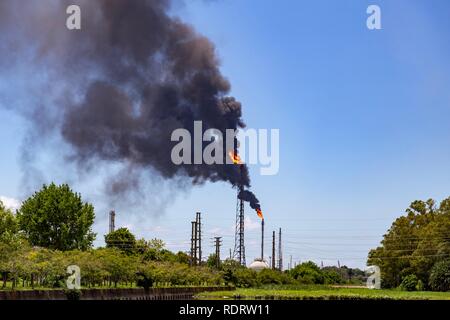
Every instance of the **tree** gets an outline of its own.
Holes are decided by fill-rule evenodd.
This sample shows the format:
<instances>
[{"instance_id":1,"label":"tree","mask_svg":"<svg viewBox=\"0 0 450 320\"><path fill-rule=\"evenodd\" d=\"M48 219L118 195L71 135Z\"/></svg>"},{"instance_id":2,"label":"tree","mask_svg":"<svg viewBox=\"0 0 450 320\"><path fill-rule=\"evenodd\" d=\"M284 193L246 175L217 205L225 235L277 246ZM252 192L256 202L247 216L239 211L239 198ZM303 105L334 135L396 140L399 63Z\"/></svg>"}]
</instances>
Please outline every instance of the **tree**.
<instances>
[{"instance_id":1,"label":"tree","mask_svg":"<svg viewBox=\"0 0 450 320\"><path fill-rule=\"evenodd\" d=\"M257 273L253 270L246 268L239 268L233 271L233 275L230 280L237 286L235 287L242 287L244 288L253 287L257 285Z\"/></svg>"},{"instance_id":2,"label":"tree","mask_svg":"<svg viewBox=\"0 0 450 320\"><path fill-rule=\"evenodd\" d=\"M106 248L117 248L127 253L131 253L135 252L136 246L136 239L134 235L126 228L120 228L110 233L105 236ZM140 241L140 242L142 246L142 241Z\"/></svg>"},{"instance_id":3,"label":"tree","mask_svg":"<svg viewBox=\"0 0 450 320\"><path fill-rule=\"evenodd\" d=\"M272 284L278 285L281 284L288 284L292 283L293 278L289 277L287 273L280 272L280 271L267 268L265 268L257 273L257 277L258 283L263 285Z\"/></svg>"},{"instance_id":4,"label":"tree","mask_svg":"<svg viewBox=\"0 0 450 320\"><path fill-rule=\"evenodd\" d=\"M7 238L17 233L19 228L18 227L18 223L16 218L12 211L8 209L7 210L0 199L0 240Z\"/></svg>"},{"instance_id":5,"label":"tree","mask_svg":"<svg viewBox=\"0 0 450 320\"><path fill-rule=\"evenodd\" d=\"M412 274L416 275L418 279L421 283L426 285L430 276L430 272L433 266L450 255L450 244L447 237L450 233L450 198L442 201L437 208L434 200L430 199L426 201L414 201L406 211L406 215L397 218L384 236L380 247L369 251L368 265L377 265L381 268L382 287L398 287L405 276Z\"/></svg>"},{"instance_id":6,"label":"tree","mask_svg":"<svg viewBox=\"0 0 450 320\"><path fill-rule=\"evenodd\" d=\"M344 283L344 279L342 277L340 273L339 273L335 270L330 269L326 269L321 271L324 276L324 280L325 284L340 284ZM353 269L348 269L351 270Z\"/></svg>"},{"instance_id":7,"label":"tree","mask_svg":"<svg viewBox=\"0 0 450 320\"><path fill-rule=\"evenodd\" d=\"M216 268L217 266L217 261L216 254L214 253L209 255L207 260L206 265L211 268Z\"/></svg>"},{"instance_id":8,"label":"tree","mask_svg":"<svg viewBox=\"0 0 450 320\"><path fill-rule=\"evenodd\" d=\"M450 259L437 262L433 267L430 274L429 284L432 290L437 291L450 291Z\"/></svg>"},{"instance_id":9,"label":"tree","mask_svg":"<svg viewBox=\"0 0 450 320\"><path fill-rule=\"evenodd\" d=\"M188 265L190 261L190 257L187 253L180 251L176 254L176 259L178 263L184 264Z\"/></svg>"},{"instance_id":10,"label":"tree","mask_svg":"<svg viewBox=\"0 0 450 320\"><path fill-rule=\"evenodd\" d=\"M32 245L65 251L76 249L85 250L91 247L95 236L91 229L95 217L93 205L82 202L81 195L72 191L67 184L58 186L53 183L45 186L25 201L17 214L20 229L23 230L27 238Z\"/></svg>"},{"instance_id":11,"label":"tree","mask_svg":"<svg viewBox=\"0 0 450 320\"><path fill-rule=\"evenodd\" d=\"M312 261L308 261L298 265L293 269L289 272L293 277L301 282L311 284L324 284L325 279L323 274L319 267Z\"/></svg>"}]
</instances>

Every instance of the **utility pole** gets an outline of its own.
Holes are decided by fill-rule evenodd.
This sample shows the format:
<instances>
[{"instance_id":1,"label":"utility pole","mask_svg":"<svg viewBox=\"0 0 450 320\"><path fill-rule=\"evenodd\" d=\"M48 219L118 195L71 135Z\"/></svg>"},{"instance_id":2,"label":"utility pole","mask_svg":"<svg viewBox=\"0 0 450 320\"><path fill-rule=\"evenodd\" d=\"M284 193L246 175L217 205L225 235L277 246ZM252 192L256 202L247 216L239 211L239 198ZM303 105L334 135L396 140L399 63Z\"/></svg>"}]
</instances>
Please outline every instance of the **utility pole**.
<instances>
[{"instance_id":1,"label":"utility pole","mask_svg":"<svg viewBox=\"0 0 450 320\"><path fill-rule=\"evenodd\" d=\"M294 268L292 266L292 255L290 255L290 268Z\"/></svg>"},{"instance_id":2,"label":"utility pole","mask_svg":"<svg viewBox=\"0 0 450 320\"><path fill-rule=\"evenodd\" d=\"M220 253L221 237L215 237L215 249L216 267L219 268L220 266Z\"/></svg>"},{"instance_id":3,"label":"utility pole","mask_svg":"<svg viewBox=\"0 0 450 320\"><path fill-rule=\"evenodd\" d=\"M281 232L281 228L279 228L279 240L278 247L279 245L278 254L278 269L281 271L283 271L282 251L282 243Z\"/></svg>"},{"instance_id":4,"label":"utility pole","mask_svg":"<svg viewBox=\"0 0 450 320\"><path fill-rule=\"evenodd\" d=\"M271 265L273 270L277 269L276 268L276 262L275 264L276 259L275 244L275 231L273 231L272 242L272 260Z\"/></svg>"}]
</instances>

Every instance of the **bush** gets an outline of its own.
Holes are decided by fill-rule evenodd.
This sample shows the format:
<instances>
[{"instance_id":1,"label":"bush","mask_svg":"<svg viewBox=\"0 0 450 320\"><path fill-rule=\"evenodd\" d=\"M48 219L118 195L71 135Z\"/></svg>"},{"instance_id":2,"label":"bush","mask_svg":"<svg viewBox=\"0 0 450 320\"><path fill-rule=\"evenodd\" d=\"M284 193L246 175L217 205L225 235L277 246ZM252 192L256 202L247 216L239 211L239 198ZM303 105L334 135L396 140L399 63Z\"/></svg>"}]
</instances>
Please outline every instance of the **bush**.
<instances>
[{"instance_id":1,"label":"bush","mask_svg":"<svg viewBox=\"0 0 450 320\"><path fill-rule=\"evenodd\" d=\"M400 287L402 290L409 291L416 291L419 284L419 280L416 275L412 274L404 277L400 285Z\"/></svg>"},{"instance_id":2,"label":"bush","mask_svg":"<svg viewBox=\"0 0 450 320\"><path fill-rule=\"evenodd\" d=\"M290 271L291 276L296 279L303 284L324 284L325 280L324 275L320 268L314 263L310 261L297 265L297 266Z\"/></svg>"},{"instance_id":3,"label":"bush","mask_svg":"<svg viewBox=\"0 0 450 320\"><path fill-rule=\"evenodd\" d=\"M326 284L340 284L344 283L344 280L341 275L337 271L331 270L323 270L322 272L324 276L325 285Z\"/></svg>"},{"instance_id":4,"label":"bush","mask_svg":"<svg viewBox=\"0 0 450 320\"><path fill-rule=\"evenodd\" d=\"M271 284L288 284L292 283L292 280L288 275L277 270L267 269L263 269L257 274L257 278L258 284L264 285Z\"/></svg>"},{"instance_id":5,"label":"bush","mask_svg":"<svg viewBox=\"0 0 450 320\"><path fill-rule=\"evenodd\" d=\"M429 281L430 288L434 291L450 291L450 259L442 261L436 263L431 270Z\"/></svg>"},{"instance_id":6,"label":"bush","mask_svg":"<svg viewBox=\"0 0 450 320\"><path fill-rule=\"evenodd\" d=\"M253 287L257 285L257 275L255 271L245 268L239 268L233 272L233 279L236 287L242 287L244 288Z\"/></svg>"}]
</instances>

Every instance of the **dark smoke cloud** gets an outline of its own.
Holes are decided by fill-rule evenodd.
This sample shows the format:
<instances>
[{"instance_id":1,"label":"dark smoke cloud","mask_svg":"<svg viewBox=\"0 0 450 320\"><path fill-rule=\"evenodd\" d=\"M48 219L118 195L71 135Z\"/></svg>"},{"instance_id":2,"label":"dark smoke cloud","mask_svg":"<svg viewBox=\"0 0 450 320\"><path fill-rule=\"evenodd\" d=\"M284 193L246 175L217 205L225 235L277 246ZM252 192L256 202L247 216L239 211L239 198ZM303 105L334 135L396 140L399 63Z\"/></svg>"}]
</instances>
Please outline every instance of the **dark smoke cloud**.
<instances>
[{"instance_id":1,"label":"dark smoke cloud","mask_svg":"<svg viewBox=\"0 0 450 320\"><path fill-rule=\"evenodd\" d=\"M251 191L247 190L243 190L239 192L238 197L240 199L249 203L252 209L257 210L257 209L260 210L261 208L259 201L256 197Z\"/></svg>"},{"instance_id":2,"label":"dark smoke cloud","mask_svg":"<svg viewBox=\"0 0 450 320\"><path fill-rule=\"evenodd\" d=\"M193 122L200 119L203 123L203 129L216 128L225 133L225 129L238 129L243 127L241 104L229 95L230 83L220 72L219 63L214 46L208 39L200 35L190 26L169 15L170 0L141 0L137 1L113 0L27 1L26 6L22 1L4 0L0 3L1 50L0 65L23 64L25 56L31 57L30 67L45 73L49 83L63 87L64 96L55 97L56 104L52 107L47 106L38 116L29 118L34 123L33 134L38 138L41 128L52 127L71 147L70 159L81 167L92 168L92 163L98 160L123 163L134 171L154 169L164 178L189 177L195 185L209 181L226 181L235 186L240 184L250 188L250 181L247 167L232 165L174 165L169 157L174 144L169 140L173 129L185 128L193 132ZM82 13L82 31L70 31L65 28L65 8L71 4L80 5ZM115 193L139 187L134 175L122 174L108 190ZM247 190L242 196L253 206L258 203L254 195L249 199ZM55 93L39 92L42 97Z\"/></svg>"}]
</instances>

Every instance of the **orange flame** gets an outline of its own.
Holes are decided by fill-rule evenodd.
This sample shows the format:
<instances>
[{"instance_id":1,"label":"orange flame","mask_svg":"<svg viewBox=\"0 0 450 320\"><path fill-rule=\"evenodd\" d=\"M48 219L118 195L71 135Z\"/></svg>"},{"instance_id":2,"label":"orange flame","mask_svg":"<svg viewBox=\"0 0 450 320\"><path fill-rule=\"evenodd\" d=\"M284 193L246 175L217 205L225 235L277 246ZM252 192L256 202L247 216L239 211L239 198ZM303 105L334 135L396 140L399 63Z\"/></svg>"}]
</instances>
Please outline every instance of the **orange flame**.
<instances>
[{"instance_id":1,"label":"orange flame","mask_svg":"<svg viewBox=\"0 0 450 320\"><path fill-rule=\"evenodd\" d=\"M262 211L260 209L256 209L256 210L258 217L262 219L263 220L264 219Z\"/></svg>"},{"instance_id":2,"label":"orange flame","mask_svg":"<svg viewBox=\"0 0 450 320\"><path fill-rule=\"evenodd\" d=\"M229 153L229 157L230 157L234 164L241 164L241 159L238 154L233 152L234 151L230 151Z\"/></svg>"}]
</instances>

